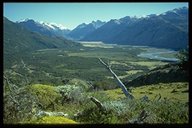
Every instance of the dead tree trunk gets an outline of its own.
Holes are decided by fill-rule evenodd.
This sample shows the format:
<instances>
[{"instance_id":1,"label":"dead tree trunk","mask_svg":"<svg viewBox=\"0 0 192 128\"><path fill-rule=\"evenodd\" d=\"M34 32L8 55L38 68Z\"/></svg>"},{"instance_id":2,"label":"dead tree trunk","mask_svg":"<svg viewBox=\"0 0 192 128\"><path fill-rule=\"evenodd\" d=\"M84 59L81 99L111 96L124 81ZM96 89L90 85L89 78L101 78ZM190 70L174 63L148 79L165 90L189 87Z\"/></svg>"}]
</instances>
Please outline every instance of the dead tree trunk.
<instances>
[{"instance_id":1,"label":"dead tree trunk","mask_svg":"<svg viewBox=\"0 0 192 128\"><path fill-rule=\"evenodd\" d=\"M133 95L130 94L125 86L115 73L113 72L109 65L108 65L104 62L103 61L103 60L99 58L100 62L105 66L106 66L107 69L111 72L113 76L116 80L118 84L121 88L123 92L127 98L132 99L134 98Z\"/></svg>"}]
</instances>

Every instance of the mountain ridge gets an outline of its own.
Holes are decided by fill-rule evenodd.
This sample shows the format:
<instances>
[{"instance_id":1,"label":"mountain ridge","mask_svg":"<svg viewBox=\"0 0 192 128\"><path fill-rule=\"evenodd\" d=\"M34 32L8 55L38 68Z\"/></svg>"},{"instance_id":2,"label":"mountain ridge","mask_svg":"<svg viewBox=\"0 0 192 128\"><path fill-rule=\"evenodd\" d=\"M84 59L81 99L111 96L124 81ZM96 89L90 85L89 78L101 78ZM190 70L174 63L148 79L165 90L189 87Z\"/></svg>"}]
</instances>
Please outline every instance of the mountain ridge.
<instances>
[{"instance_id":1,"label":"mountain ridge","mask_svg":"<svg viewBox=\"0 0 192 128\"><path fill-rule=\"evenodd\" d=\"M73 47L80 46L80 44L63 38L55 37L51 37L43 35L33 32L30 31L24 27L17 24L9 20L5 17L3 19L3 35L4 53L5 55L10 54L20 53L25 52L29 52L35 50L47 48L68 48Z\"/></svg>"},{"instance_id":2,"label":"mountain ridge","mask_svg":"<svg viewBox=\"0 0 192 128\"><path fill-rule=\"evenodd\" d=\"M101 27L101 26L105 24L106 23L99 20L95 21L90 22L92 23L87 24L83 23L79 25L71 31L68 35L70 37L75 40L79 40L83 38L85 38L83 37L87 35L92 32L93 32L97 29Z\"/></svg>"},{"instance_id":3,"label":"mountain ridge","mask_svg":"<svg viewBox=\"0 0 192 128\"><path fill-rule=\"evenodd\" d=\"M141 45L157 47L164 48L170 48L176 50L186 48L188 44L188 8L184 7L183 8L179 8L167 11L167 12L160 14L154 14L148 15L145 17L137 18L139 17L124 17L125 22L119 22L124 18L117 19L113 19L106 23L102 26L93 32L85 36L81 41L102 41L106 43L110 43L132 45ZM132 24L127 24L130 22Z\"/></svg>"},{"instance_id":4,"label":"mountain ridge","mask_svg":"<svg viewBox=\"0 0 192 128\"><path fill-rule=\"evenodd\" d=\"M34 27L35 20L30 21L30 19L19 22L19 24L27 28L31 31L50 36L52 37L57 36L66 38L71 40L86 41L101 41L105 43L113 43L123 45L142 45L156 47L161 48L165 48L177 50L182 49L187 47L188 43L188 8L186 7L174 8L176 9L169 10L160 14L150 14L146 16L139 17L135 16L126 16L119 19L112 19L107 22L99 21L101 20L93 21L90 23L84 23L80 24L72 30L64 29L63 30L57 25L52 24L43 22L41 23L36 21L37 25ZM33 25L25 24L28 21L33 22ZM44 27L48 27L47 29Z\"/></svg>"},{"instance_id":5,"label":"mountain ridge","mask_svg":"<svg viewBox=\"0 0 192 128\"><path fill-rule=\"evenodd\" d=\"M32 20L34 19L27 19L29 18L26 19L21 21L17 21L16 23L22 26L23 26L29 30L33 32L36 32L41 34L46 35L53 37L55 36L62 37L66 38L68 33L70 32L70 30L59 24L59 25L55 23L49 23L41 21L40 22L38 21Z\"/></svg>"}]
</instances>

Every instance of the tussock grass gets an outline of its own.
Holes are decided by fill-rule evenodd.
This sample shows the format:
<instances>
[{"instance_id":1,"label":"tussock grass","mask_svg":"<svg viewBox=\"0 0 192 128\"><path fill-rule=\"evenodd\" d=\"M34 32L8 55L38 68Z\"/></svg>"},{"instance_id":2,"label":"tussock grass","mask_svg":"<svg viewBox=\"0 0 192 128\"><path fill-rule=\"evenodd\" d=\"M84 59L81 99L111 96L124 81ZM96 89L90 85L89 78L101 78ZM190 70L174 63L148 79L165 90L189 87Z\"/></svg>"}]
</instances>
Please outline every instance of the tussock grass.
<instances>
[{"instance_id":1,"label":"tussock grass","mask_svg":"<svg viewBox=\"0 0 192 128\"><path fill-rule=\"evenodd\" d=\"M187 82L176 82L172 83L162 83L150 85L146 85L139 87L131 88L131 92L136 99L139 99L146 95L148 96L150 100L153 100L160 94L162 98L166 98L173 101L188 102L189 99L187 91L189 87ZM103 91L112 99L116 99L123 98L125 97L121 89L114 89L112 90ZM172 93L172 92L175 88L177 91L177 93Z\"/></svg>"},{"instance_id":2,"label":"tussock grass","mask_svg":"<svg viewBox=\"0 0 192 128\"><path fill-rule=\"evenodd\" d=\"M63 117L59 116L47 116L34 120L31 121L29 122L26 123L42 124L77 124L77 122L73 120Z\"/></svg>"}]
</instances>

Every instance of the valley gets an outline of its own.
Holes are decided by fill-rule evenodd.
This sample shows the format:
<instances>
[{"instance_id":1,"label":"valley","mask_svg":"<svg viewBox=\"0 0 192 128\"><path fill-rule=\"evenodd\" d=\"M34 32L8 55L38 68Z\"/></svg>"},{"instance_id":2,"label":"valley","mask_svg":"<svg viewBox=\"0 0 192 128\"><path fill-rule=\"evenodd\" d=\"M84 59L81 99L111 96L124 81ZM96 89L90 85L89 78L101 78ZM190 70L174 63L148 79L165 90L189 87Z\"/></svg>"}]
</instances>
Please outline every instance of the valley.
<instances>
[{"instance_id":1,"label":"valley","mask_svg":"<svg viewBox=\"0 0 192 128\"><path fill-rule=\"evenodd\" d=\"M138 76L143 74L156 67L168 64L167 62L163 62L158 60L151 60L146 58L138 57L139 54L145 52L147 48L130 46L112 45L107 44L93 43L92 45L90 42L88 47L86 42L86 47L74 50L56 49L43 49L32 52L29 56L25 56L21 57L26 66L26 69L22 69L23 65L21 60L18 60L9 67L9 70L5 70L5 74L6 73L14 74L13 77L19 85L21 79L19 75L15 74L16 73L26 75L33 78L30 81L30 83L37 83L39 82L43 84L47 84L48 83L57 85L58 84L63 84L62 80L63 81L72 79L77 78L92 82L94 85L96 81L105 81L105 79L112 84L111 88L115 87L112 77L106 69L102 66L98 60L98 58L102 58L112 66L112 68L122 80L132 80ZM155 49L148 47L149 50L153 49L153 51L161 51L161 49Z\"/></svg>"},{"instance_id":2,"label":"valley","mask_svg":"<svg viewBox=\"0 0 192 128\"><path fill-rule=\"evenodd\" d=\"M148 123L169 123L169 121L174 120L178 123L185 123L189 119L186 115L180 119L176 119L173 117L168 117L168 120L164 120L164 116L161 115L161 111L163 112L169 108L172 113L177 114L181 108L184 114L188 113L187 107L185 105L188 101L188 83L186 82L174 83L174 82L149 85L139 85L139 87L132 87L127 84L127 87L135 97L135 101L127 101L125 96L108 70L99 62L98 58L102 58L105 62L109 64L113 70L119 77L124 82L130 81L149 72L151 70L169 64L168 62L140 57L137 55L148 53L148 51L152 52L163 52L164 57L169 56L168 50L148 47L144 47L126 46L105 44L98 42L80 43L85 47L80 47L73 50L68 50L60 48L58 49L40 49L24 56L21 56L22 60L18 59L12 64L10 68L4 70L4 73L11 82L16 84L19 88L32 88L31 95L36 95L44 107L42 110L50 112L63 112L68 114L67 117L79 123L126 123L131 122L131 119L135 118L133 115L139 114L140 110L144 109L152 114L144 121ZM57 117L51 116L46 116L39 119L35 115L32 119L19 122L21 123L59 123L59 119L57 122ZM109 110L107 115L102 116L108 120L96 120L103 114L98 111L96 107L88 98L92 96L96 98ZM56 106L52 110L49 99L56 96L59 98L59 102L53 101ZM45 91L51 91L60 89L61 87L65 93L61 95L58 91L51 94ZM145 96L149 97L149 101L141 102L139 101ZM139 108L135 108L130 106L124 109L125 104L129 105L133 104ZM124 115L126 112L133 116ZM158 96L161 96L160 101L158 101ZM44 91L41 92L41 85ZM162 107L166 102L167 106ZM173 109L177 106L178 110ZM80 112L78 116L75 113ZM160 109L157 113L156 109ZM134 108L134 111L129 111ZM170 109L170 106L174 107ZM159 117L153 117L155 115ZM92 115L94 112L95 116ZM34 93L36 91L39 93Z\"/></svg>"},{"instance_id":3,"label":"valley","mask_svg":"<svg viewBox=\"0 0 192 128\"><path fill-rule=\"evenodd\" d=\"M42 4L34 3L8 3L4 2L3 33L3 121L4 125L21 124L27 126L31 124L79 124L171 124L189 124L189 82L190 78L189 73L189 58L188 13L189 7L188 3L167 4L155 3L150 4L136 3L80 3L50 3ZM153 7L158 8L153 11Z\"/></svg>"}]
</instances>

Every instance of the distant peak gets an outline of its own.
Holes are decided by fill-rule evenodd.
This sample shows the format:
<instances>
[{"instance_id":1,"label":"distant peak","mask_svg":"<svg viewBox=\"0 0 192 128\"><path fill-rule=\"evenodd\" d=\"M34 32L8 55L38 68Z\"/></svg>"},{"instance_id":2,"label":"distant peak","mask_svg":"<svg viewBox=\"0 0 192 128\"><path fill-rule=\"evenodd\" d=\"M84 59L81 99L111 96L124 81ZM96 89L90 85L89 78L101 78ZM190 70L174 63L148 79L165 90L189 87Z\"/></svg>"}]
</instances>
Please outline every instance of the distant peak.
<instances>
[{"instance_id":1,"label":"distant peak","mask_svg":"<svg viewBox=\"0 0 192 128\"><path fill-rule=\"evenodd\" d=\"M170 11L177 12L183 10L187 10L188 8L184 6L185 7L176 8Z\"/></svg>"},{"instance_id":2,"label":"distant peak","mask_svg":"<svg viewBox=\"0 0 192 128\"><path fill-rule=\"evenodd\" d=\"M121 24L120 20L116 19L111 19L110 22L117 24Z\"/></svg>"},{"instance_id":3,"label":"distant peak","mask_svg":"<svg viewBox=\"0 0 192 128\"><path fill-rule=\"evenodd\" d=\"M177 8L176 7L177 10L184 9L188 9L188 7L184 6L183 7Z\"/></svg>"},{"instance_id":4,"label":"distant peak","mask_svg":"<svg viewBox=\"0 0 192 128\"><path fill-rule=\"evenodd\" d=\"M57 29L64 30L68 29L61 24L53 23L54 22L50 23L42 21L36 21L32 19L28 18L25 19L23 19L19 21L16 21L16 23L30 23L35 24L39 26L42 26L48 29L59 30Z\"/></svg>"},{"instance_id":5,"label":"distant peak","mask_svg":"<svg viewBox=\"0 0 192 128\"><path fill-rule=\"evenodd\" d=\"M97 21L93 21L90 23L104 23L100 20L95 20Z\"/></svg>"},{"instance_id":6,"label":"distant peak","mask_svg":"<svg viewBox=\"0 0 192 128\"><path fill-rule=\"evenodd\" d=\"M88 24L83 23L79 25L75 28L83 28Z\"/></svg>"},{"instance_id":7,"label":"distant peak","mask_svg":"<svg viewBox=\"0 0 192 128\"><path fill-rule=\"evenodd\" d=\"M92 24L96 29L100 27L107 22L103 22L99 20L96 21L93 21L89 24Z\"/></svg>"},{"instance_id":8,"label":"distant peak","mask_svg":"<svg viewBox=\"0 0 192 128\"><path fill-rule=\"evenodd\" d=\"M27 19L22 19L18 21L15 21L19 23L22 22L26 22L30 21L35 22L34 20L30 18L25 18Z\"/></svg>"},{"instance_id":9,"label":"distant peak","mask_svg":"<svg viewBox=\"0 0 192 128\"><path fill-rule=\"evenodd\" d=\"M187 11L188 7L184 6L182 7L181 7L170 10L160 14L162 15L166 15L171 13L175 13L175 14L185 11L183 12Z\"/></svg>"}]
</instances>

